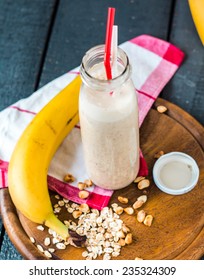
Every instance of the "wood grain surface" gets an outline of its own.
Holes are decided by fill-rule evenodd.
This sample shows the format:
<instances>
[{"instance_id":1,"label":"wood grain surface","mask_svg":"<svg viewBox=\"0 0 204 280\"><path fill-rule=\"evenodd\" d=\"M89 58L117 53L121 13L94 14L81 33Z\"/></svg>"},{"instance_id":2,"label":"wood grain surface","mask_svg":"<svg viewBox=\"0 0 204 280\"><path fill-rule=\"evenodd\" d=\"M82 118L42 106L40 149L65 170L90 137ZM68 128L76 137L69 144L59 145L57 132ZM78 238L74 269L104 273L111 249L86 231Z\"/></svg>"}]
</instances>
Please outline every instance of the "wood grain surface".
<instances>
[{"instance_id":1,"label":"wood grain surface","mask_svg":"<svg viewBox=\"0 0 204 280\"><path fill-rule=\"evenodd\" d=\"M204 244L203 240L204 232L204 215L203 211L204 207L204 144L199 137L203 135L204 131L201 125L188 114L176 106L159 98L155 104L155 108L160 104L164 105L168 108L167 113L163 114L158 113L156 109L151 109L142 126L140 134L141 142L141 147L148 164L149 170L149 178L151 182L151 187L147 190L148 200L143 208L148 214L152 214L154 218L152 226L148 227L136 221L136 212L132 215L122 214L121 218L130 229L133 234L133 243L123 248L122 248L120 256L114 259L133 259L136 257L140 257L144 259L198 259L204 254ZM184 152L192 156L197 162L200 169L200 176L199 181L195 188L190 192L184 195L174 196L163 193L154 184L151 171L155 161L154 154L162 149L166 153L174 151ZM21 214L18 216L9 196L8 190L1 190L0 195L1 212L6 229L12 241L21 254L27 259L42 259L46 257L36 249L35 245L40 244L45 247L43 243L45 237L49 235L47 231L39 231L36 227L37 225L26 218ZM131 185L121 190L115 191L110 201L110 205L114 202L118 202L118 196L121 195L129 198L129 204L132 205L136 198L144 192L139 190L135 184ZM66 250L56 250L53 254L53 259L83 259L82 255L83 249L74 248L73 246L67 246ZM74 219L65 209L58 215L61 220ZM57 202L54 193L50 193L53 204ZM30 241L28 236L34 237L36 241L34 246ZM185 126L178 122L181 118L185 120Z\"/></svg>"},{"instance_id":2,"label":"wood grain surface","mask_svg":"<svg viewBox=\"0 0 204 280\"><path fill-rule=\"evenodd\" d=\"M61 0L35 0L31 1L21 0L16 1L6 0L0 0L0 111L22 98L27 97L40 87L81 63L81 58L86 50L104 40L105 28L105 21L108 5L117 7L116 20L120 28L119 44L140 34L149 34L168 41L181 48L185 53L185 61L159 96L178 105L193 116L200 124L191 119L182 118L182 113L177 114L177 120L189 131L188 127L199 127L199 131L203 131L204 119L204 81L203 77L204 57L203 47L197 33L189 10L188 1L182 0L171 0L167 1L159 0L106 0L102 1L92 0L71 0L67 1ZM22 259L22 257L14 247L7 234L0 218L0 259ZM204 136L194 131L201 146L203 142ZM169 114L174 118L174 110L170 110Z\"/></svg>"}]
</instances>

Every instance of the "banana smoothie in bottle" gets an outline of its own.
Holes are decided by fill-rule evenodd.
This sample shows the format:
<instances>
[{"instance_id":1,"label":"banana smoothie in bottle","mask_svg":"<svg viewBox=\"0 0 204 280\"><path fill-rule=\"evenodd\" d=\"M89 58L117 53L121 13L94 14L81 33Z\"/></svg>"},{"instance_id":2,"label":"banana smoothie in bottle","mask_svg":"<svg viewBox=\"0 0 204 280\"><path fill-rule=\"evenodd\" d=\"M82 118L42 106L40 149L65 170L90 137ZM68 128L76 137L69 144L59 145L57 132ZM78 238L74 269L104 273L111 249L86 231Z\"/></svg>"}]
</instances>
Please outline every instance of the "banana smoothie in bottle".
<instances>
[{"instance_id":1,"label":"banana smoothie in bottle","mask_svg":"<svg viewBox=\"0 0 204 280\"><path fill-rule=\"evenodd\" d=\"M127 55L122 49L118 48L117 67L116 75L112 80L107 80L103 61L104 53L104 44L93 48L88 51L83 58L81 66L81 76L83 82L81 88L79 102L79 111L82 141L85 163L88 175L94 184L103 188L112 190L124 188L132 182L137 175L139 168L139 134L138 113L137 94L131 79L131 69Z\"/></svg>"}]
</instances>

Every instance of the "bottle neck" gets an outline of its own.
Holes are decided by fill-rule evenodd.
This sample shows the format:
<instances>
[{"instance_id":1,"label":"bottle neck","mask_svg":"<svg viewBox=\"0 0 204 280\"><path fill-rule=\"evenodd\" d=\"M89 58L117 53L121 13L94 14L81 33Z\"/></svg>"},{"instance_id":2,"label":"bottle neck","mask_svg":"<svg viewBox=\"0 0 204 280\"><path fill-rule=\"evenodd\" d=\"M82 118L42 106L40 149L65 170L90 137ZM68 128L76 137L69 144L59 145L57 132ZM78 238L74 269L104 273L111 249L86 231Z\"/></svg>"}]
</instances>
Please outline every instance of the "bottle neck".
<instances>
[{"instance_id":1,"label":"bottle neck","mask_svg":"<svg viewBox=\"0 0 204 280\"><path fill-rule=\"evenodd\" d=\"M117 55L117 63L116 68L113 79L107 80L106 75L104 64L104 55L105 45L100 45L90 49L84 56L81 63L80 72L83 83L87 86L98 91L108 91L113 90L121 86L130 78L131 73L131 69L128 58L125 52L120 48L118 48Z\"/></svg>"}]
</instances>

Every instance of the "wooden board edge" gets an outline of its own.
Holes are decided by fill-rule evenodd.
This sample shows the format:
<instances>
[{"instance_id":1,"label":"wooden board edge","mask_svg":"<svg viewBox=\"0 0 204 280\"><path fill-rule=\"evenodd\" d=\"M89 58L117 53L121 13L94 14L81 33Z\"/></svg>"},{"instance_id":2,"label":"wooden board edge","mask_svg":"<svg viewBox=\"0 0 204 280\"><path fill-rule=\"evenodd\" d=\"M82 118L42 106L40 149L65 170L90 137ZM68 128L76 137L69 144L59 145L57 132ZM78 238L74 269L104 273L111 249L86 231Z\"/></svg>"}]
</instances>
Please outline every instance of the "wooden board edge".
<instances>
[{"instance_id":1,"label":"wooden board edge","mask_svg":"<svg viewBox=\"0 0 204 280\"><path fill-rule=\"evenodd\" d=\"M24 230L21 224L17 214L16 209L10 197L9 190L7 189L1 189L0 192L0 210L3 223L5 227L7 233L11 241L14 245L18 251L23 257L24 259L35 260L47 260L47 258L32 244ZM13 230L16 229L15 234L11 234L15 231ZM5 205L5 200L7 203L7 205Z\"/></svg>"},{"instance_id":2,"label":"wooden board edge","mask_svg":"<svg viewBox=\"0 0 204 280\"><path fill-rule=\"evenodd\" d=\"M174 258L177 260L198 260L202 258L204 254L204 226L203 228L198 235L194 241L182 252L177 256Z\"/></svg>"},{"instance_id":3,"label":"wooden board edge","mask_svg":"<svg viewBox=\"0 0 204 280\"><path fill-rule=\"evenodd\" d=\"M162 105L166 107L167 109L168 110L164 113L166 114L173 119L179 123L188 131L192 134L199 144L204 151L204 128L195 118L178 106L177 105L166 100L161 98L158 98L155 102L153 106L153 110L157 108L157 106Z\"/></svg>"}]
</instances>

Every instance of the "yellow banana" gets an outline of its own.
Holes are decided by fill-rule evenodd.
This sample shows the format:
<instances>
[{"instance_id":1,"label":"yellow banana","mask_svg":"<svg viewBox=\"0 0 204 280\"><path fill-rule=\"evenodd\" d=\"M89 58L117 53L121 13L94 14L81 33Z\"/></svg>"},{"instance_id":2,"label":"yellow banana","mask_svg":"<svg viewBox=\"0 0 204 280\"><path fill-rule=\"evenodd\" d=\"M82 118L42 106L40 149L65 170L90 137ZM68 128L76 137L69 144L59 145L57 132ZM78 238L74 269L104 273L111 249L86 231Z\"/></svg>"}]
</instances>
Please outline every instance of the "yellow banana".
<instances>
[{"instance_id":1,"label":"yellow banana","mask_svg":"<svg viewBox=\"0 0 204 280\"><path fill-rule=\"evenodd\" d=\"M198 33L202 43L204 46L204 0L189 0L189 5L193 20Z\"/></svg>"},{"instance_id":2,"label":"yellow banana","mask_svg":"<svg viewBox=\"0 0 204 280\"><path fill-rule=\"evenodd\" d=\"M54 215L52 205L50 199L47 182L47 174L50 162L58 147L66 136L77 123L79 121L78 112L78 100L81 83L80 77L78 76L46 105L33 119L27 127L18 141L11 157L8 170L8 180L9 190L13 203L19 211L32 221L37 223L44 224L55 231L65 240L69 237L68 228Z\"/></svg>"}]
</instances>

